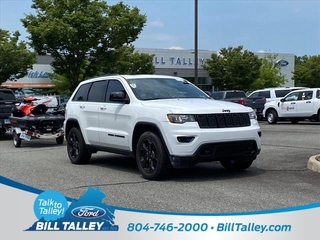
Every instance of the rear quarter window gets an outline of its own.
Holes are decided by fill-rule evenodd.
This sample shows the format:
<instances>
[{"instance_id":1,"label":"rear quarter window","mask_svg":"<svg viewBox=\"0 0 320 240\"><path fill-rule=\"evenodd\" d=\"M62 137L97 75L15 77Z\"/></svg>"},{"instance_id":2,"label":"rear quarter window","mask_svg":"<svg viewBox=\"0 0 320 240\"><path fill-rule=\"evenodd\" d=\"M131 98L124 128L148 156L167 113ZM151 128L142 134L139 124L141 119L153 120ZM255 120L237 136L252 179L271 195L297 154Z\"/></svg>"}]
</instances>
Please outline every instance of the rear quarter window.
<instances>
[{"instance_id":1,"label":"rear quarter window","mask_svg":"<svg viewBox=\"0 0 320 240\"><path fill-rule=\"evenodd\" d=\"M87 101L89 89L90 89L91 83L86 83L88 84L84 84L80 86L72 100L75 101Z\"/></svg>"}]
</instances>

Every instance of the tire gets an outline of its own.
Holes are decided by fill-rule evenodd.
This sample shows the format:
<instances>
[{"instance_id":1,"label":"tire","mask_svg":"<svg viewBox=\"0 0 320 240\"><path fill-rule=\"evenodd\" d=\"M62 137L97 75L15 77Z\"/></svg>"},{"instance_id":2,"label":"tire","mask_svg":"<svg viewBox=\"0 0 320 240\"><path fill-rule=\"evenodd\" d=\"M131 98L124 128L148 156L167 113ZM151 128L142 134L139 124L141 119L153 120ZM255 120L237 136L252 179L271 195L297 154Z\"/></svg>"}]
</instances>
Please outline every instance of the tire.
<instances>
[{"instance_id":1,"label":"tire","mask_svg":"<svg viewBox=\"0 0 320 240\"><path fill-rule=\"evenodd\" d=\"M79 129L75 127L73 127L70 131L67 138L67 151L70 161L74 164L86 164L90 161L91 155L91 153L87 148L82 135Z\"/></svg>"},{"instance_id":2,"label":"tire","mask_svg":"<svg viewBox=\"0 0 320 240\"><path fill-rule=\"evenodd\" d=\"M13 138L13 143L16 148L19 148L21 145L22 139L21 141L20 135L21 134L19 134L15 132L14 131Z\"/></svg>"},{"instance_id":3,"label":"tire","mask_svg":"<svg viewBox=\"0 0 320 240\"><path fill-rule=\"evenodd\" d=\"M253 161L253 160L246 161L242 160L236 160L238 161L232 160L223 160L225 161L220 161L221 164L226 170L231 171L240 171L244 170L248 168L252 165Z\"/></svg>"},{"instance_id":4,"label":"tire","mask_svg":"<svg viewBox=\"0 0 320 240\"><path fill-rule=\"evenodd\" d=\"M136 160L139 171L145 179L152 180L158 180L163 178L168 175L171 169L171 164L169 160L168 155L164 146L160 138L155 133L151 132L144 132L140 137L137 144L136 151Z\"/></svg>"},{"instance_id":5,"label":"tire","mask_svg":"<svg viewBox=\"0 0 320 240\"><path fill-rule=\"evenodd\" d=\"M267 122L270 124L276 124L278 120L278 115L276 111L274 110L268 110L266 117Z\"/></svg>"},{"instance_id":6,"label":"tire","mask_svg":"<svg viewBox=\"0 0 320 240\"><path fill-rule=\"evenodd\" d=\"M6 131L6 128L0 128L0 135L5 135Z\"/></svg>"},{"instance_id":7,"label":"tire","mask_svg":"<svg viewBox=\"0 0 320 240\"><path fill-rule=\"evenodd\" d=\"M63 135L56 138L56 143L59 145L63 144L64 140L64 136Z\"/></svg>"},{"instance_id":8,"label":"tire","mask_svg":"<svg viewBox=\"0 0 320 240\"><path fill-rule=\"evenodd\" d=\"M299 121L300 120L294 119L290 119L291 123L293 124L297 124Z\"/></svg>"}]
</instances>

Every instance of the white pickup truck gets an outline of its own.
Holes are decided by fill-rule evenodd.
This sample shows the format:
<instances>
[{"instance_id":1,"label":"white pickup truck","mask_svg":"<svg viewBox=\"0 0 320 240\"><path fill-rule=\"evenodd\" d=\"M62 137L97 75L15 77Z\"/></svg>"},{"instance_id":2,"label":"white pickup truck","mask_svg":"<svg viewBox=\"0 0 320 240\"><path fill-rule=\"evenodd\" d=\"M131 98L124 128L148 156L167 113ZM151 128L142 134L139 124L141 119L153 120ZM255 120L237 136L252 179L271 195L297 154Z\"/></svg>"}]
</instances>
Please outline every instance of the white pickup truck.
<instances>
[{"instance_id":1,"label":"white pickup truck","mask_svg":"<svg viewBox=\"0 0 320 240\"><path fill-rule=\"evenodd\" d=\"M264 108L263 115L269 124L275 124L279 120L289 120L293 123L297 123L303 120L308 119L312 121L320 121L320 88L307 88L304 89L293 91L288 94L280 100L273 101L266 103Z\"/></svg>"}]
</instances>

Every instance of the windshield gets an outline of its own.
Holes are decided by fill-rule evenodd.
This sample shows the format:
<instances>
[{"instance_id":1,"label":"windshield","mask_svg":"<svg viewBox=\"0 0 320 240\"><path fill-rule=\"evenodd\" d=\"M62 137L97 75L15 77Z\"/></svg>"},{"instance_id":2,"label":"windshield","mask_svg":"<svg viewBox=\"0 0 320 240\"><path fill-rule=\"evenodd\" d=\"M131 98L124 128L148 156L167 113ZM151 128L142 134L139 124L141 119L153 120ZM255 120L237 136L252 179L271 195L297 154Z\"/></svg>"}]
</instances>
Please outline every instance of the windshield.
<instances>
[{"instance_id":1,"label":"windshield","mask_svg":"<svg viewBox=\"0 0 320 240\"><path fill-rule=\"evenodd\" d=\"M186 80L182 79L168 78L149 78L147 79L129 79L127 80L133 92L138 99L143 100L165 99L182 98L210 98L206 94Z\"/></svg>"}]
</instances>

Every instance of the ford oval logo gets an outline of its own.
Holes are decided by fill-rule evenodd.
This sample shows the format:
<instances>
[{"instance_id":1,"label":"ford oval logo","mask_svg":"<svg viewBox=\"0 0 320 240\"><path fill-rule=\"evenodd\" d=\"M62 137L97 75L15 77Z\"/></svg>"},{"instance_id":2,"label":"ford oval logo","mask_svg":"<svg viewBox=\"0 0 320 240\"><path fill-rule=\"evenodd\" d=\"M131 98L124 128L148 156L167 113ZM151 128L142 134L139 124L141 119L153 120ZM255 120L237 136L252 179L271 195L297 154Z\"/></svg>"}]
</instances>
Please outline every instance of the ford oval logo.
<instances>
[{"instance_id":1,"label":"ford oval logo","mask_svg":"<svg viewBox=\"0 0 320 240\"><path fill-rule=\"evenodd\" d=\"M71 213L74 216L78 218L84 218L89 219L98 218L103 216L106 214L106 210L105 210L102 208L94 206L80 206L82 207L77 207L72 210Z\"/></svg>"},{"instance_id":2,"label":"ford oval logo","mask_svg":"<svg viewBox=\"0 0 320 240\"><path fill-rule=\"evenodd\" d=\"M277 63L281 66L286 66L290 63L286 60L282 59L278 60Z\"/></svg>"}]
</instances>

